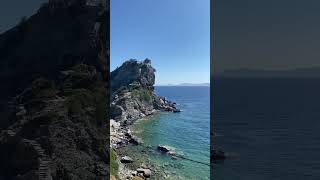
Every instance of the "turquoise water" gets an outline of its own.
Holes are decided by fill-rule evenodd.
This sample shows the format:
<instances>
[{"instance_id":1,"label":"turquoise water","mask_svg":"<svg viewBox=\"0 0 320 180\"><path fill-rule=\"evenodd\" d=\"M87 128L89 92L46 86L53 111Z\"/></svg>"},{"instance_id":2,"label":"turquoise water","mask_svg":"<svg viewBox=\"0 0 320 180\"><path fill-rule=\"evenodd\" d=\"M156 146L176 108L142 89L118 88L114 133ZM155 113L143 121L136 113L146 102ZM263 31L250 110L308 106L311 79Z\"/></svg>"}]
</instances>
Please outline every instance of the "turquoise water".
<instances>
[{"instance_id":1,"label":"turquoise water","mask_svg":"<svg viewBox=\"0 0 320 180\"><path fill-rule=\"evenodd\" d=\"M178 108L183 112L179 113L164 112L149 118L137 121L133 128L132 128L136 133L144 142L143 146L155 149L158 144L165 144L176 148L178 154L180 154L189 159L199 161L209 165L210 161L210 98L209 87L166 87L156 87L156 91L158 95L166 97L178 104ZM179 177L182 179L209 179L210 173L210 166L183 159L173 159L169 156L154 152L152 153L146 153L150 162L155 164L168 174L174 179Z\"/></svg>"}]
</instances>

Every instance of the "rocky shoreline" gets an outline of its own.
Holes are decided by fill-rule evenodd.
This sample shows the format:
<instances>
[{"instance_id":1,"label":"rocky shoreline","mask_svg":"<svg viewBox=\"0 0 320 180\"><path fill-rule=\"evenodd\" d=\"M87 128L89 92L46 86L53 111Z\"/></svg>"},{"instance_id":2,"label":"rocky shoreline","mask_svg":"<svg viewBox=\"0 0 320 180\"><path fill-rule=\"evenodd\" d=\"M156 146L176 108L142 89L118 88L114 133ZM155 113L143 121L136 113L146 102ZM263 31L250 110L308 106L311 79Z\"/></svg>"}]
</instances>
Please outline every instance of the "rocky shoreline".
<instances>
[{"instance_id":1,"label":"rocky shoreline","mask_svg":"<svg viewBox=\"0 0 320 180\"><path fill-rule=\"evenodd\" d=\"M119 167L117 176L121 179L152 179L156 176L161 176L158 168L147 162L138 163L134 163L136 160L124 151L124 148L129 145L139 145L143 144L142 140L133 134L129 127L134 124L137 120L151 116L162 111L173 112L180 112L180 110L176 108L176 103L169 101L165 97L161 97L155 94L153 85L155 80L155 70L151 65L151 61L147 59L142 62L138 62L137 60L131 60L127 61L121 66L111 73L111 84L113 92L112 95L111 107L110 132L110 148L117 153L117 160ZM166 147L167 146L159 146L158 150L163 152ZM174 155L175 151L173 149L169 150L167 154Z\"/></svg>"},{"instance_id":2,"label":"rocky shoreline","mask_svg":"<svg viewBox=\"0 0 320 180\"><path fill-rule=\"evenodd\" d=\"M170 177L170 173L162 169L162 167L156 165L151 162L148 157L150 153L151 154L156 152L157 153L170 156L173 158L177 158L175 148L165 145L160 144L156 147L144 146L143 141L138 137L134 133L130 128L133 124L129 126L122 126L118 123L112 119L110 121L110 130L111 134L110 139L110 146L117 154L117 162L119 166L118 175L119 179L165 179ZM141 154L137 153L138 152L133 153L127 149L134 148L132 146L141 146ZM170 164L166 164L166 166Z\"/></svg>"}]
</instances>

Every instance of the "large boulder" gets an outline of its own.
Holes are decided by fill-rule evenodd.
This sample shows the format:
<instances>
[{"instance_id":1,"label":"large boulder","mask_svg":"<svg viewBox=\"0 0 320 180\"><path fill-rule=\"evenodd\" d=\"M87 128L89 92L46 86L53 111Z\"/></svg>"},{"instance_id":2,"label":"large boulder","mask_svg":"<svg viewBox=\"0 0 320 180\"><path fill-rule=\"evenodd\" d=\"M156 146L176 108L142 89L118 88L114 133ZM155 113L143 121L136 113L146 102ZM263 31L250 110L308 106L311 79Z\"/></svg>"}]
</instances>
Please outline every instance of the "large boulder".
<instances>
[{"instance_id":1,"label":"large boulder","mask_svg":"<svg viewBox=\"0 0 320 180\"><path fill-rule=\"evenodd\" d=\"M175 148L167 145L158 145L157 149L161 152L166 153L169 155L174 156L176 156L176 152Z\"/></svg>"},{"instance_id":2,"label":"large boulder","mask_svg":"<svg viewBox=\"0 0 320 180\"><path fill-rule=\"evenodd\" d=\"M160 145L162 144L158 145L157 149L162 152L166 152L167 154L167 152L175 150L176 149L172 147L167 145Z\"/></svg>"},{"instance_id":3,"label":"large boulder","mask_svg":"<svg viewBox=\"0 0 320 180\"><path fill-rule=\"evenodd\" d=\"M149 169L142 168L138 168L137 171L139 175L139 173L143 174L144 177L149 178L152 174L151 170Z\"/></svg>"},{"instance_id":4,"label":"large boulder","mask_svg":"<svg viewBox=\"0 0 320 180\"><path fill-rule=\"evenodd\" d=\"M131 157L127 156L123 156L122 158L121 156L120 162L123 163L132 163L133 161L133 159Z\"/></svg>"}]
</instances>

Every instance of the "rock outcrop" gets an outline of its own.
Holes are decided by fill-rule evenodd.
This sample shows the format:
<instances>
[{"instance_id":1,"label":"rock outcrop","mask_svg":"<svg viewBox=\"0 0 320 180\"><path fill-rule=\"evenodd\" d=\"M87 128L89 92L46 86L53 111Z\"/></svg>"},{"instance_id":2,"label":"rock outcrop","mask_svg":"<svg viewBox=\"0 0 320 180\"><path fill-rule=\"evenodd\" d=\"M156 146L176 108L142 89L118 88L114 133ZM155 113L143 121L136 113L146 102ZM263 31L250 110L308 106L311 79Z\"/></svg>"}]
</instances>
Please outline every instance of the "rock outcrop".
<instances>
[{"instance_id":1,"label":"rock outcrop","mask_svg":"<svg viewBox=\"0 0 320 180\"><path fill-rule=\"evenodd\" d=\"M175 156L176 155L176 151L175 148L172 147L167 145L158 145L157 149L161 152L167 153L168 154L172 156Z\"/></svg>"},{"instance_id":2,"label":"rock outcrop","mask_svg":"<svg viewBox=\"0 0 320 180\"><path fill-rule=\"evenodd\" d=\"M151 60L147 59L141 62L132 59L125 62L119 67L111 73L112 100L110 112L111 118L124 124L132 124L136 120L143 117L150 115L158 111L167 111L178 112L180 111L176 108L176 104L170 101L163 97L156 95L154 91L155 75L155 69L151 65Z\"/></svg>"},{"instance_id":3,"label":"rock outcrop","mask_svg":"<svg viewBox=\"0 0 320 180\"><path fill-rule=\"evenodd\" d=\"M152 173L150 169L148 169L138 168L137 171L138 174L137 175L142 177L149 178L150 177ZM140 174L141 172L141 176Z\"/></svg>"},{"instance_id":4,"label":"rock outcrop","mask_svg":"<svg viewBox=\"0 0 320 180\"><path fill-rule=\"evenodd\" d=\"M2 104L7 104L4 109L0 109L7 115L2 117L0 127L0 179L35 180L66 179L70 180L87 179L108 179L109 175L108 130L108 114L109 110L108 85L107 81L109 74L108 60L109 56L108 36L109 26L108 21L109 11L108 6L102 6L98 4L86 3L90 0L83 0L79 1L58 1L67 3L62 6L56 6L50 3L44 4L36 14L0 36L0 78L3 86L0 100Z\"/></svg>"},{"instance_id":5,"label":"rock outcrop","mask_svg":"<svg viewBox=\"0 0 320 180\"><path fill-rule=\"evenodd\" d=\"M138 62L137 60L131 59L122 64L122 65L112 72L111 71L111 76L112 88L113 92L117 91L120 87L124 87L132 85L139 85L137 84L131 84L135 82L144 87L147 88L153 89L153 86L155 82L155 71L156 71L151 65L151 60L147 59L142 62Z\"/></svg>"},{"instance_id":6,"label":"rock outcrop","mask_svg":"<svg viewBox=\"0 0 320 180\"><path fill-rule=\"evenodd\" d=\"M128 156L123 156L122 158L121 156L120 162L123 163L132 163L133 161L133 159Z\"/></svg>"},{"instance_id":7,"label":"rock outcrop","mask_svg":"<svg viewBox=\"0 0 320 180\"><path fill-rule=\"evenodd\" d=\"M135 159L129 158L130 154L119 152L119 148L123 147L130 143L136 145L143 144L142 140L130 132L129 126L139 119L153 114L160 111L180 112L180 110L176 108L176 103L170 101L164 97L157 96L154 90L155 76L156 71L151 64L151 60L147 59L141 62L132 59L125 62L119 67L111 73L111 84L112 90L110 112L111 119L110 120L110 147L116 151L120 157L120 166L118 175L125 180L128 177L134 179L149 179L155 171L153 171L154 169L143 167L128 167L128 163L133 164L135 163ZM166 152L171 155L176 155L175 150L171 149Z\"/></svg>"}]
</instances>

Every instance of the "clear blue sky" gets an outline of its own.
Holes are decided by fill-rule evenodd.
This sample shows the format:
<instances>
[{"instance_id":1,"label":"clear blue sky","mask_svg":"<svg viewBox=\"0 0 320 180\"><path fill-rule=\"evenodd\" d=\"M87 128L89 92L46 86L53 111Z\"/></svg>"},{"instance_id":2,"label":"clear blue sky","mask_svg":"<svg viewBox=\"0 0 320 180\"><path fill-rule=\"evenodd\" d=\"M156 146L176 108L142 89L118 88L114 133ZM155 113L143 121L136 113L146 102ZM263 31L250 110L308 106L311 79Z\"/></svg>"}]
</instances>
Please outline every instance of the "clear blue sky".
<instances>
[{"instance_id":1,"label":"clear blue sky","mask_svg":"<svg viewBox=\"0 0 320 180\"><path fill-rule=\"evenodd\" d=\"M210 0L111 0L111 58L110 62L112 71L126 60L132 58L140 60L147 58L151 59L153 65L156 69L156 84L200 83L208 83L210 80Z\"/></svg>"}]
</instances>

